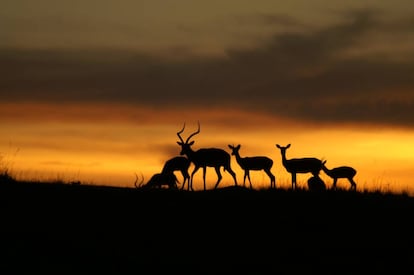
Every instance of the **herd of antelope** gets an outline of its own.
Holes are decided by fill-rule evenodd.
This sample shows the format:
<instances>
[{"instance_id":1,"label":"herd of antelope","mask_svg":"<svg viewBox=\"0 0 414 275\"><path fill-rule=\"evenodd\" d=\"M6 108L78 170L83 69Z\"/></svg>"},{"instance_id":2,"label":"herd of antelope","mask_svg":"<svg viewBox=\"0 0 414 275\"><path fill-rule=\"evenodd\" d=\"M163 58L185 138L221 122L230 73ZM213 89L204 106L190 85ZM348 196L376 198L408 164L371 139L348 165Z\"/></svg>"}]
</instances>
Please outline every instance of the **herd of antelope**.
<instances>
[{"instance_id":1,"label":"herd of antelope","mask_svg":"<svg viewBox=\"0 0 414 275\"><path fill-rule=\"evenodd\" d=\"M235 156L237 163L244 170L243 186L245 186L246 178L249 180L250 188L253 188L250 178L250 171L264 171L270 179L270 188L276 188L276 177L272 174L271 169L273 165L273 160L265 156L261 156L241 157L239 151L242 145L227 145L231 150L231 155L223 149L217 148L203 148L196 150L191 149L194 142L189 140L200 132L200 125L198 122L198 129L194 132L184 141L181 135L185 128L185 123L181 130L176 133L179 139L177 143L181 148L180 156L176 156L166 161L160 173L154 174L147 183L143 184L144 178L138 183L138 176L136 176L135 187L140 188L159 188L166 186L169 188L178 189L178 180L174 173L176 171L180 171L183 177L182 190L187 182L187 190L194 191L193 186L193 181L194 175L201 167L203 170L203 178L204 190L206 190L206 171L207 167L214 167L218 178L214 188L215 190L218 186L222 179L221 167L231 175L234 181L235 186L238 185L235 173L230 166L231 156ZM287 172L291 174L291 188L296 190L296 182L297 174L311 173L312 177L308 179L308 188L311 190L326 190L325 184L319 176L321 169L328 176L333 179L332 188L336 189L338 179L343 178L349 181L351 190L356 190L356 184L354 180L356 173L354 168L347 166L341 166L330 169L326 168L326 160L323 161L317 158L309 157L287 159L286 152L291 144L284 146L277 144L275 145L280 151L283 165ZM190 175L188 170L192 162L195 167Z\"/></svg>"}]
</instances>

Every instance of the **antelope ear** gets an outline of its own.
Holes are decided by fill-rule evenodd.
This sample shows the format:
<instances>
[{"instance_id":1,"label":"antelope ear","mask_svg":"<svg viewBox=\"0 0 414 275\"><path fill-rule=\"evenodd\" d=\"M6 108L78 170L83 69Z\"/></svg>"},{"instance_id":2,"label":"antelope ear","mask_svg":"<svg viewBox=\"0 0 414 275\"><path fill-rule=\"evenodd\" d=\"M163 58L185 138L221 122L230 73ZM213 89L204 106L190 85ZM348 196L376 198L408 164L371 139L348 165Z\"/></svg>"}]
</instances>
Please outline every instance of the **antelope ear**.
<instances>
[{"instance_id":1,"label":"antelope ear","mask_svg":"<svg viewBox=\"0 0 414 275\"><path fill-rule=\"evenodd\" d=\"M194 144L194 141L191 141L191 142L187 144L192 145Z\"/></svg>"},{"instance_id":2,"label":"antelope ear","mask_svg":"<svg viewBox=\"0 0 414 275\"><path fill-rule=\"evenodd\" d=\"M279 144L276 144L276 147L280 149L281 148Z\"/></svg>"},{"instance_id":3,"label":"antelope ear","mask_svg":"<svg viewBox=\"0 0 414 275\"><path fill-rule=\"evenodd\" d=\"M239 150L241 146L239 143L237 147Z\"/></svg>"},{"instance_id":4,"label":"antelope ear","mask_svg":"<svg viewBox=\"0 0 414 275\"><path fill-rule=\"evenodd\" d=\"M184 144L182 142L178 142L177 140L177 144L181 146L182 145Z\"/></svg>"},{"instance_id":5,"label":"antelope ear","mask_svg":"<svg viewBox=\"0 0 414 275\"><path fill-rule=\"evenodd\" d=\"M232 149L234 148L230 145L227 146L231 149Z\"/></svg>"},{"instance_id":6,"label":"antelope ear","mask_svg":"<svg viewBox=\"0 0 414 275\"><path fill-rule=\"evenodd\" d=\"M288 144L286 147L286 149L290 147L291 145L292 144Z\"/></svg>"}]
</instances>

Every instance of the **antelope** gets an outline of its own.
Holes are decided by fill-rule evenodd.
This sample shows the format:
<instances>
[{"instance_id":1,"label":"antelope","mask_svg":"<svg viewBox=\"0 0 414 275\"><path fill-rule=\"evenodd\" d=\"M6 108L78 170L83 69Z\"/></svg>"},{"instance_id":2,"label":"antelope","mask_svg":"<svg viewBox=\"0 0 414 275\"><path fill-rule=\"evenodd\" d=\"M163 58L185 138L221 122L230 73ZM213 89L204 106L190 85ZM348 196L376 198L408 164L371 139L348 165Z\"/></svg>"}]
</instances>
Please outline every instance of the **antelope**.
<instances>
[{"instance_id":1,"label":"antelope","mask_svg":"<svg viewBox=\"0 0 414 275\"><path fill-rule=\"evenodd\" d=\"M324 182L319 176L320 175L315 175L308 179L307 184L308 182L308 189L311 191L322 191L326 190L326 186Z\"/></svg>"},{"instance_id":2,"label":"antelope","mask_svg":"<svg viewBox=\"0 0 414 275\"><path fill-rule=\"evenodd\" d=\"M327 162L326 160L322 162L322 169L325 173L326 174L333 179L333 189L336 189L337 180L340 178L346 178L350 182L352 190L356 190L356 184L353 178L356 174L357 173L355 169L351 167L347 166L341 166L330 169L327 168L325 164Z\"/></svg>"},{"instance_id":3,"label":"antelope","mask_svg":"<svg viewBox=\"0 0 414 275\"><path fill-rule=\"evenodd\" d=\"M281 146L278 144L275 146L280 149L282 158L282 163L286 170L291 174L292 190L296 188L296 173L306 173L310 172L315 176L319 174L319 173L322 168L322 161L316 158L311 157L286 159L286 151L291 145L290 143L286 146Z\"/></svg>"},{"instance_id":4,"label":"antelope","mask_svg":"<svg viewBox=\"0 0 414 275\"><path fill-rule=\"evenodd\" d=\"M190 180L188 182L188 190L193 190L192 186L194 175L198 170L201 166L203 169L203 176L204 190L206 190L206 167L214 167L218 178L214 188L215 189L217 188L222 178L220 170L221 166L223 166L225 171L229 172L233 178L236 186L237 186L236 174L231 168L230 164L231 156L227 152L222 149L216 148L202 148L195 151L190 147L194 144L194 141L189 142L191 138L199 133L200 133L200 125L198 121L198 130L194 132L184 141L181 135L185 128L185 122L183 128L176 134L180 140L176 143L181 146L181 155L186 155L188 158L195 166L191 174Z\"/></svg>"},{"instance_id":5,"label":"antelope","mask_svg":"<svg viewBox=\"0 0 414 275\"><path fill-rule=\"evenodd\" d=\"M269 176L270 180L270 188L276 187L275 177L270 171L273 165L273 160L265 156L243 157L240 156L239 151L241 146L240 144L236 146L228 145L228 146L232 151L231 155L235 155L236 160L239 165L244 171L243 187L245 184L246 176L248 179L250 184L250 188L252 188L252 184L250 178L250 170L263 170Z\"/></svg>"},{"instance_id":6,"label":"antelope","mask_svg":"<svg viewBox=\"0 0 414 275\"><path fill-rule=\"evenodd\" d=\"M143 185L144 179L143 175L140 184L137 184L138 180L138 176L136 173L136 179L134 183L135 187L138 188L146 188L144 189L153 188L162 188L162 186L168 186L168 188L173 189L178 189L177 184L178 181L175 175L171 172L168 172L164 173L157 173L153 175L147 183Z\"/></svg>"},{"instance_id":7,"label":"antelope","mask_svg":"<svg viewBox=\"0 0 414 275\"><path fill-rule=\"evenodd\" d=\"M188 182L190 178L188 171L189 167L191 163L188 159L188 158L181 156L176 156L166 161L161 172L162 173L172 172L176 171L180 171L183 177L183 183L181 189L183 189L186 182L187 181Z\"/></svg>"}]
</instances>

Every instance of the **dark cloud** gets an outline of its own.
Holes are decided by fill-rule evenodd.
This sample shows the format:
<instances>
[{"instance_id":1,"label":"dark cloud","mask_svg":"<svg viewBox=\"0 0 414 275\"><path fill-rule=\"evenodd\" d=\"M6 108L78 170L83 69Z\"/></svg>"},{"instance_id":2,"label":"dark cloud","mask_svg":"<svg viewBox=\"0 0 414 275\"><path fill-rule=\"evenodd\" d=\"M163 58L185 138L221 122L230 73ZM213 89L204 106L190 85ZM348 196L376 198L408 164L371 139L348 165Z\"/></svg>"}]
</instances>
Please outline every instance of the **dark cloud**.
<instances>
[{"instance_id":1,"label":"dark cloud","mask_svg":"<svg viewBox=\"0 0 414 275\"><path fill-rule=\"evenodd\" d=\"M391 124L414 127L414 79L412 75L414 68L414 50L407 57L394 59L368 54L347 57L346 51L357 48L359 40L368 38L371 32L384 32L392 34L393 30L402 32L412 25L412 20L401 20L395 25L380 20L373 11L359 11L347 14L343 22L316 31L288 32L272 37L264 44L249 50L229 50L226 58L167 59L130 52L108 51L33 51L3 50L0 54L1 69L0 96L1 101L102 102L111 102L152 106L156 108L173 107L177 108L198 107L211 107L236 108L273 114L290 118L326 123L342 122L353 123ZM293 23L290 18L269 17L265 20Z\"/></svg>"}]
</instances>

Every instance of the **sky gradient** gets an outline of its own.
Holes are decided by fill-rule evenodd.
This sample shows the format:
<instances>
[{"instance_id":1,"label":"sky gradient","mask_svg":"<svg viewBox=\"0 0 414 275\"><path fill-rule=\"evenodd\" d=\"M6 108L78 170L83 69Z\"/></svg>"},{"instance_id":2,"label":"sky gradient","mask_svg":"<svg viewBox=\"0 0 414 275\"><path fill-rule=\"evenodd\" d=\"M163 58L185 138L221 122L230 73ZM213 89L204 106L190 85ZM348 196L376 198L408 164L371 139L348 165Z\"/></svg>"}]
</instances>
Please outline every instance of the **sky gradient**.
<instances>
[{"instance_id":1,"label":"sky gradient","mask_svg":"<svg viewBox=\"0 0 414 275\"><path fill-rule=\"evenodd\" d=\"M176 133L186 123L185 136L197 129L197 121L201 122L201 133L195 137L194 149L205 147L218 147L230 152L227 144L241 144L241 156L265 155L273 159L277 183L288 186L289 176L282 166L280 153L275 144L293 144L287 152L288 157L313 156L326 159L328 168L348 164L359 170L356 179L360 187L414 190L414 76L414 3L410 1L340 1L336 0L300 1L197 1L73 1L64 4L49 0L31 1L14 0L4 2L0 11L0 133L0 153L16 175L22 178L59 177L112 185L131 186L137 172L148 178L162 168L163 161L180 153ZM255 172L256 186L268 186L264 173ZM207 178L215 182L216 176L213 169L207 171ZM243 175L232 157L239 183ZM193 187L202 187L200 170ZM229 174L224 174L223 184L232 182Z\"/></svg>"}]
</instances>

